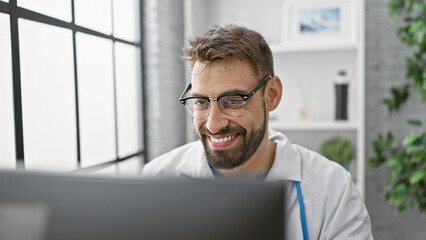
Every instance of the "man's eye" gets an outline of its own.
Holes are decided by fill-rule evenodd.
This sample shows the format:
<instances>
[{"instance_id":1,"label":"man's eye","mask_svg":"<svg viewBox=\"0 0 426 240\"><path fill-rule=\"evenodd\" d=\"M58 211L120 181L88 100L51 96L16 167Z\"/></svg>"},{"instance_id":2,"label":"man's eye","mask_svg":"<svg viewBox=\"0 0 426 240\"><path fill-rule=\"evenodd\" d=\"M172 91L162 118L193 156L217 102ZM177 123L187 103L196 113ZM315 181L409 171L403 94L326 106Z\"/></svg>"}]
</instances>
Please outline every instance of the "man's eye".
<instances>
[{"instance_id":1,"label":"man's eye","mask_svg":"<svg viewBox=\"0 0 426 240\"><path fill-rule=\"evenodd\" d=\"M232 97L228 98L225 100L223 105L226 107L232 108L235 107L239 107L243 105L244 105L244 101L241 97L237 96L239 97Z\"/></svg>"},{"instance_id":2,"label":"man's eye","mask_svg":"<svg viewBox=\"0 0 426 240\"><path fill-rule=\"evenodd\" d=\"M200 100L195 100L194 103L194 107L199 108L204 108L208 106L208 102L207 101L203 99L198 99Z\"/></svg>"},{"instance_id":3,"label":"man's eye","mask_svg":"<svg viewBox=\"0 0 426 240\"><path fill-rule=\"evenodd\" d=\"M241 103L237 100L227 100L226 103L230 105L235 105Z\"/></svg>"}]
</instances>

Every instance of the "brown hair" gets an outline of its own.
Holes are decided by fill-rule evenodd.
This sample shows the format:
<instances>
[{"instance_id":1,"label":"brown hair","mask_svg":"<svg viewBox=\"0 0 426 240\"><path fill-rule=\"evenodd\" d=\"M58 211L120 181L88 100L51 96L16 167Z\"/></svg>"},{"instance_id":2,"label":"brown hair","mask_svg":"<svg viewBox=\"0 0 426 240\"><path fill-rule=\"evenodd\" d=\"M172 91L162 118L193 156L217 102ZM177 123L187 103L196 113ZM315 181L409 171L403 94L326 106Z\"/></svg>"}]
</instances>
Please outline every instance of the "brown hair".
<instances>
[{"instance_id":1,"label":"brown hair","mask_svg":"<svg viewBox=\"0 0 426 240\"><path fill-rule=\"evenodd\" d=\"M242 61L247 61L252 67L257 77L261 79L269 75L274 76L273 59L271 51L268 45L261 34L255 31L247 29L247 28L230 24L232 25L216 26L204 34L193 39L188 40L188 46L185 46L183 50L185 55L181 58L190 62L192 68L196 62L209 63L221 59L232 59L236 58Z\"/></svg>"}]
</instances>

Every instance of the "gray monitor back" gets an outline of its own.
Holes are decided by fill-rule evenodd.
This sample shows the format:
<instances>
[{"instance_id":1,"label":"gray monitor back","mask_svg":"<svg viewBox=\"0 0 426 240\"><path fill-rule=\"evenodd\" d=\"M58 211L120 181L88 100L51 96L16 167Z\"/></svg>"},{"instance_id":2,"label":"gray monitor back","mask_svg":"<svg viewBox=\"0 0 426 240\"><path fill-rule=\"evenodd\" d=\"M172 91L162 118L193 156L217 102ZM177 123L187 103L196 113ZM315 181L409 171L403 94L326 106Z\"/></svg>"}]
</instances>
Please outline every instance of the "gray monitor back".
<instances>
[{"instance_id":1,"label":"gray monitor back","mask_svg":"<svg viewBox=\"0 0 426 240\"><path fill-rule=\"evenodd\" d=\"M284 231L284 193L282 185L273 183L175 179L114 178L14 172L0 172L0 239L7 240L35 240L100 239L104 240L115 239L156 239L160 240L181 239L189 240L246 239L283 239Z\"/></svg>"}]
</instances>

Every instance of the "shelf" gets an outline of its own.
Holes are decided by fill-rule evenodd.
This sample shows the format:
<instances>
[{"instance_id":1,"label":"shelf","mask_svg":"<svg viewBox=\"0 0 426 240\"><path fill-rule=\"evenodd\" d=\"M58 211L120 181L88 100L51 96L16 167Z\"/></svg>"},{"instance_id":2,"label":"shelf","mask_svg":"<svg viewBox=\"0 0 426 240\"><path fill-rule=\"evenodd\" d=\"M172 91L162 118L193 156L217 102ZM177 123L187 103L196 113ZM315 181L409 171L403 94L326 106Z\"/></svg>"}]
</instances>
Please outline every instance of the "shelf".
<instances>
[{"instance_id":1,"label":"shelf","mask_svg":"<svg viewBox=\"0 0 426 240\"><path fill-rule=\"evenodd\" d=\"M282 123L275 121L270 121L269 123L269 127L273 129L280 130L299 130L303 131L303 130L307 131L312 130L357 130L358 127L356 123L352 122L318 122L310 122L288 123Z\"/></svg>"},{"instance_id":2,"label":"shelf","mask_svg":"<svg viewBox=\"0 0 426 240\"><path fill-rule=\"evenodd\" d=\"M307 52L312 52L319 51L317 52L326 51L330 51L351 50L357 50L358 48L357 44L353 43L350 43L346 44L327 45L323 46L319 45L315 46L286 46L279 44L271 44L270 47L272 52L276 53Z\"/></svg>"}]
</instances>

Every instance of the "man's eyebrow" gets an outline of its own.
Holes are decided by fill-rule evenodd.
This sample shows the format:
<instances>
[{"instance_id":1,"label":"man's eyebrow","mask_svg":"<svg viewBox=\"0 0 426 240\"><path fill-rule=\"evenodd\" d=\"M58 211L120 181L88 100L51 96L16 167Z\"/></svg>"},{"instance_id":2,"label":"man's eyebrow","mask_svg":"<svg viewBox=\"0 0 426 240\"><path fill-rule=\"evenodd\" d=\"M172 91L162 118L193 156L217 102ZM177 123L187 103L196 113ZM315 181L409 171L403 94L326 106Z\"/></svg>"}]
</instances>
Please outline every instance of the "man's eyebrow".
<instances>
[{"instance_id":1,"label":"man's eyebrow","mask_svg":"<svg viewBox=\"0 0 426 240\"><path fill-rule=\"evenodd\" d=\"M225 95L240 94L246 95L249 94L248 91L243 90L239 89L231 89L233 90L229 90L218 95L219 96L215 96L213 97L217 97ZM207 97L202 94L197 93L195 92L191 92L190 96L194 96Z\"/></svg>"}]
</instances>

